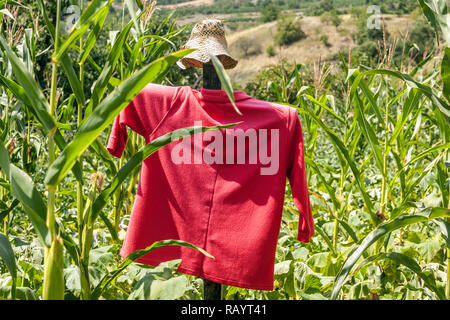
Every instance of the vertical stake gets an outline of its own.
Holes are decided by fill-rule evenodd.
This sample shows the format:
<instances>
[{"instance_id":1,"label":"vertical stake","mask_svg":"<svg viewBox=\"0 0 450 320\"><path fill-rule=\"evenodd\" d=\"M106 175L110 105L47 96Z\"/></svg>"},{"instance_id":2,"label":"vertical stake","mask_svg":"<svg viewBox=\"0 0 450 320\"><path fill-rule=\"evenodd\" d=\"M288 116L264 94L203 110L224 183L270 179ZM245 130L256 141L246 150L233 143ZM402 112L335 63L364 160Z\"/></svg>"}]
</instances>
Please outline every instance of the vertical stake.
<instances>
[{"instance_id":1,"label":"vertical stake","mask_svg":"<svg viewBox=\"0 0 450 320\"><path fill-rule=\"evenodd\" d=\"M221 90L221 83L216 71L212 63L205 64L204 62L203 67L203 88L208 89ZM204 280L204 300L221 300L222 296L221 292L222 290L222 285L218 283L206 279L202 279Z\"/></svg>"}]
</instances>

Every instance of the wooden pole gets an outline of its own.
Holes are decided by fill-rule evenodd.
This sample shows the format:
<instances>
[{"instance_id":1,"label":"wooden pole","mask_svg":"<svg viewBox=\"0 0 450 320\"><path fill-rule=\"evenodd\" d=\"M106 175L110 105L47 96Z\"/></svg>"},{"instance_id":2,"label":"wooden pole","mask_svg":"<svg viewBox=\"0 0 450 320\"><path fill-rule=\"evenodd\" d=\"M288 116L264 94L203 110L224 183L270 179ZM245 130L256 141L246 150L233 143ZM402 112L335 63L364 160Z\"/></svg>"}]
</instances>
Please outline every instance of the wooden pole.
<instances>
[{"instance_id":1,"label":"wooden pole","mask_svg":"<svg viewBox=\"0 0 450 320\"><path fill-rule=\"evenodd\" d=\"M221 83L216 71L212 63L205 64L204 62L203 67L203 88L208 89L221 90ZM221 284L205 279L204 280L204 300L221 300L222 296L222 288Z\"/></svg>"}]
</instances>

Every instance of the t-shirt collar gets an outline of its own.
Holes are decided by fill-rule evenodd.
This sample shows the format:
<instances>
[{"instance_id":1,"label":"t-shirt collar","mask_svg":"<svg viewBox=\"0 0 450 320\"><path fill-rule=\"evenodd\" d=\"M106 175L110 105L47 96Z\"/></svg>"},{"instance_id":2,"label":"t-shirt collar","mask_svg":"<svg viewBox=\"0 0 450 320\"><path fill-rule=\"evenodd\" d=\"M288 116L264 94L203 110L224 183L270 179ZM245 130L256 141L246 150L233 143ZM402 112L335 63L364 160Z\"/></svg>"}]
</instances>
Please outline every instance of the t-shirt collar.
<instances>
[{"instance_id":1,"label":"t-shirt collar","mask_svg":"<svg viewBox=\"0 0 450 320\"><path fill-rule=\"evenodd\" d=\"M193 89L193 91L197 91L203 99L203 100L208 101L225 102L229 102L229 99L227 94L225 90L218 90L201 88L198 90ZM252 98L252 97L248 95L243 91L237 90L232 93L234 93L235 101L239 101L247 99Z\"/></svg>"}]
</instances>

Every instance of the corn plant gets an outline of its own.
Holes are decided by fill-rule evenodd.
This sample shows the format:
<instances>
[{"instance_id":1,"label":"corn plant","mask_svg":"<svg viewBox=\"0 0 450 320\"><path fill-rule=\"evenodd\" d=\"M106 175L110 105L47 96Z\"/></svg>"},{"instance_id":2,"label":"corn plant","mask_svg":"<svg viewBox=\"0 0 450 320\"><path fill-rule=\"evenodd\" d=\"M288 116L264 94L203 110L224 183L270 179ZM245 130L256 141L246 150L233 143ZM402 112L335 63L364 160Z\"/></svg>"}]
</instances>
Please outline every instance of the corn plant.
<instances>
[{"instance_id":1,"label":"corn plant","mask_svg":"<svg viewBox=\"0 0 450 320\"><path fill-rule=\"evenodd\" d=\"M2 190L2 204L10 203L2 213L5 234L10 231L8 218L15 207L20 204L34 227L34 231L45 249L43 277L41 292L43 299L65 299L64 258L66 252L79 271L81 299L98 299L111 282L116 279L129 264L143 255L159 247L169 245L186 246L200 251L210 257L204 250L188 243L169 239L152 245L145 250L131 254L115 271L106 272L102 280L93 285L90 273L93 239L100 218L114 242L119 243L118 235L123 199L128 199L128 207L132 201L139 168L143 160L171 142L172 132L160 137L144 146L143 139L135 134L131 135L126 158L119 161L113 160L106 150L100 134L112 124L114 119L149 82L161 82L173 64L193 49L177 51L173 41L184 29L177 30L169 15L157 29L158 34L148 34L146 26L150 19L155 3L139 3L137 12L132 1L126 1L132 19L115 33L105 65L101 67L89 56L99 38L112 4L112 0L92 0L86 6L81 2L81 15L68 34L64 35L61 28L61 0L56 1L56 24L51 21L44 1L37 0L46 33L52 38L51 72L47 87L42 89L36 80L33 59L41 53L36 52L36 36L42 29L26 29L20 48L17 41L0 33L1 75L0 80L6 102L2 111L0 155ZM25 121L25 128L14 128L19 132L26 128L27 134L23 139L22 169L14 164L15 144L13 137L7 145L8 132L13 125L10 106L19 111ZM5 260L12 277L11 298L15 300L17 273L13 252L6 236L1 234L1 257ZM38 159L31 159L30 138L32 134L47 142L39 158L46 162L42 169L45 174L39 176L30 169L30 163ZM67 227L60 197L68 194L76 207L76 219L67 232ZM92 87L90 98L86 96L85 79L87 62L100 74ZM191 127L175 133L180 139L199 130L204 131L230 127L234 124L217 127ZM70 87L69 92L63 92L58 86L60 68ZM113 219L102 211L111 201L113 206ZM86 165L91 165L94 171L88 184ZM99 163L106 167L109 176L99 172ZM128 195L124 194L123 184L129 181ZM72 123L74 106L76 105L76 120ZM75 60L80 71L76 74L74 67ZM104 180L109 181L109 185L104 189ZM74 183L76 192L69 192ZM165 26L168 30L167 34L161 33ZM224 73L218 65L218 73ZM40 182L39 186L35 182L36 177ZM176 51L166 55L169 50ZM21 288L20 293L28 291ZM69 98L63 100L62 95ZM42 192L44 184L46 191Z\"/></svg>"},{"instance_id":2,"label":"corn plant","mask_svg":"<svg viewBox=\"0 0 450 320\"><path fill-rule=\"evenodd\" d=\"M426 297L433 299L449 299L448 255L449 207L448 195L449 97L446 92L448 84L448 47L434 52L437 57L444 55L442 62L430 56L416 65L409 66L407 73L398 72L389 59L391 47L375 69L351 67L351 52L347 61L342 55L340 65L318 62L313 68L300 64L275 67L263 75L262 82L247 86L255 96L287 104L298 109L305 137L305 156L311 197L314 210L316 234L309 245L300 245L294 240L298 216L288 189L284 213L284 220L278 244L275 271L276 292L264 293L230 288L225 295L230 299L241 297L271 299L417 299ZM422 5L424 12L438 31L448 38L445 2L423 1Z\"/></svg>"},{"instance_id":3,"label":"corn plant","mask_svg":"<svg viewBox=\"0 0 450 320\"><path fill-rule=\"evenodd\" d=\"M176 40L186 29L178 29L171 16L165 17L153 33L149 31L154 5L124 0L121 8L130 12L129 22L122 14L119 31L111 32L105 60L101 63L93 58L107 24L111 1L95 0L82 4L78 22L67 35L62 31L61 22L48 14L48 4L41 0L35 2L42 23L22 31L18 26L19 14L32 8L2 0L0 18L0 146L0 258L9 276L0 275L0 297L14 299L128 299L200 299L202 280L173 274L180 261L171 261L152 269L131 263L138 258L163 245L182 245L205 252L187 243L171 240L155 243L119 262L117 253L131 206L141 162L171 141L166 134L145 146L141 137L131 132L123 159L114 160L105 149L104 143L111 121L148 82L161 82L172 64L190 50L176 51ZM422 10L438 35L443 35L443 43L436 41L436 50L420 63L402 63L400 68L391 63L394 47L385 47L378 66L355 66L350 55L332 63L320 61L313 65L283 63L266 71L267 81L248 85L248 93L258 98L284 103L298 109L305 138L305 155L316 233L308 245L295 240L298 217L288 186L276 256L274 292L266 292L224 286L225 299L450 299L450 224L448 179L449 117L449 67L448 30L445 1L419 0ZM37 61L51 52L51 68L42 76L36 67ZM232 89L227 77L217 60L212 60L229 94ZM41 34L48 34L52 45L38 50ZM96 82L89 84L89 69L96 72ZM58 0L55 11L62 12L62 1ZM45 248L45 258L41 263L41 248ZM189 135L195 128L187 128Z\"/></svg>"}]
</instances>

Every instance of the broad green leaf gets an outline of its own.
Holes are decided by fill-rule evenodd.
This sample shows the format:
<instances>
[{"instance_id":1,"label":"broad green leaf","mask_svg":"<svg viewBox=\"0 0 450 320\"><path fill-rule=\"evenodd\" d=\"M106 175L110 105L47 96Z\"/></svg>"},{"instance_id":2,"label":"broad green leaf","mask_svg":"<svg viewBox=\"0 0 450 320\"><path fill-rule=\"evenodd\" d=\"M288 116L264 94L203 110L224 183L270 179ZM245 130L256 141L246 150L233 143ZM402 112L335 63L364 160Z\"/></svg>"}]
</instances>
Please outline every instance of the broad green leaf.
<instances>
[{"instance_id":1,"label":"broad green leaf","mask_svg":"<svg viewBox=\"0 0 450 320\"><path fill-rule=\"evenodd\" d=\"M328 257L330 253L328 252L321 252L313 255L309 258L307 262L308 266L317 268L321 269L326 267L328 263Z\"/></svg>"},{"instance_id":2,"label":"broad green leaf","mask_svg":"<svg viewBox=\"0 0 450 320\"><path fill-rule=\"evenodd\" d=\"M142 257L152 251L159 248L169 246L180 246L194 249L199 251L206 256L213 259L215 258L204 250L190 243L178 240L162 240L154 243L150 246L145 249L136 251L130 254L124 259L116 270L104 276L93 292L92 297L95 301L100 297L105 288L115 279L132 263L136 260Z\"/></svg>"},{"instance_id":3,"label":"broad green leaf","mask_svg":"<svg viewBox=\"0 0 450 320\"><path fill-rule=\"evenodd\" d=\"M39 300L35 293L32 289L25 287L17 287L15 291L16 294L15 299L20 300ZM0 287L0 300L4 299L5 300L9 300L14 299L11 294L11 288L9 287Z\"/></svg>"},{"instance_id":4,"label":"broad green leaf","mask_svg":"<svg viewBox=\"0 0 450 320\"><path fill-rule=\"evenodd\" d=\"M79 129L73 141L65 148L57 159L52 164L48 170L45 180L46 185L50 187L56 187L62 180L75 163L77 159L92 143L105 128L111 124L114 119L129 103L148 83L160 80L174 63L180 58L194 50L186 49L172 54L168 56L158 59L134 75L123 83L98 105L95 110Z\"/></svg>"},{"instance_id":5,"label":"broad green leaf","mask_svg":"<svg viewBox=\"0 0 450 320\"><path fill-rule=\"evenodd\" d=\"M450 20L447 8L447 0L418 0L424 14L430 23L433 27L436 33L438 35L439 28L441 29L445 40L448 47L450 44L450 27L449 22ZM438 42L439 42L439 37L437 35Z\"/></svg>"},{"instance_id":6,"label":"broad green leaf","mask_svg":"<svg viewBox=\"0 0 450 320\"><path fill-rule=\"evenodd\" d=\"M118 172L114 177L111 183L96 199L92 207L90 220L92 224L96 219L98 215L107 203L108 199L112 196L117 189L136 168L148 157L163 147L174 141L172 138L175 137L178 139L200 132L212 130L229 128L234 126L237 124L227 124L227 125L211 127L199 127L197 126L180 129L174 131L166 134L150 142L134 155L132 157Z\"/></svg>"},{"instance_id":7,"label":"broad green leaf","mask_svg":"<svg viewBox=\"0 0 450 320\"><path fill-rule=\"evenodd\" d=\"M242 114L235 104L234 94L232 86L231 81L228 75L219 59L214 55L208 52L214 67L216 71L221 83L235 110L239 115L243 115Z\"/></svg>"},{"instance_id":8,"label":"broad green leaf","mask_svg":"<svg viewBox=\"0 0 450 320\"><path fill-rule=\"evenodd\" d=\"M0 82L10 90L14 95L17 99L22 100L25 105L29 106L32 104L31 103L27 96L25 91L22 87L12 80L7 78L2 75L0 75Z\"/></svg>"},{"instance_id":9,"label":"broad green leaf","mask_svg":"<svg viewBox=\"0 0 450 320\"><path fill-rule=\"evenodd\" d=\"M188 282L187 277L183 275L171 278L172 279L164 280L157 279L151 274L146 274L142 279L137 282L127 300L173 300L181 298L185 293L188 289Z\"/></svg>"},{"instance_id":10,"label":"broad green leaf","mask_svg":"<svg viewBox=\"0 0 450 320\"><path fill-rule=\"evenodd\" d=\"M93 48L99 36L104 24L109 12L109 7L110 3L108 5L104 7L95 22L93 29L92 29L87 37L81 52L78 62L82 66Z\"/></svg>"},{"instance_id":11,"label":"broad green leaf","mask_svg":"<svg viewBox=\"0 0 450 320\"><path fill-rule=\"evenodd\" d=\"M50 131L56 127L56 122L49 113L50 108L46 99L32 75L7 44L4 38L0 34L0 44L3 48L6 55L12 66L15 75L18 81L25 91L28 97L28 100L33 102L32 106L34 107L37 117L48 131Z\"/></svg>"},{"instance_id":12,"label":"broad green leaf","mask_svg":"<svg viewBox=\"0 0 450 320\"><path fill-rule=\"evenodd\" d=\"M374 69L359 74L354 81L351 90L352 94L355 93L358 86L362 80L364 76L371 75L387 75L392 76L403 81L411 88L416 88L423 92L424 95L427 96L446 118L447 122L450 122L450 106L443 100L436 95L430 87L419 82L413 79L410 75L395 71L383 69Z\"/></svg>"},{"instance_id":13,"label":"broad green leaf","mask_svg":"<svg viewBox=\"0 0 450 320\"><path fill-rule=\"evenodd\" d=\"M57 124L55 120L51 115L49 111L50 109L48 102L31 73L30 73L25 66L7 44L4 38L0 34L0 46L3 47L5 53L12 66L15 75L19 83L22 87L22 90L15 85L13 89L17 89L13 92L23 98L23 91L28 98L27 100L30 104L29 106L33 108L33 112L44 127L47 132L55 132L54 138L56 143L60 149L64 149L66 142L58 129L57 131ZM79 181L83 182L82 172L79 164L76 164L73 171L75 176ZM11 85L12 81L7 82Z\"/></svg>"},{"instance_id":14,"label":"broad green leaf","mask_svg":"<svg viewBox=\"0 0 450 320\"><path fill-rule=\"evenodd\" d=\"M91 26L91 23L96 19L104 14L108 11L111 4L114 0L93 0L82 14L80 18L74 26L69 36L61 45L58 49L58 51L54 52L53 57L53 62L59 62L61 59L74 45L85 33Z\"/></svg>"},{"instance_id":15,"label":"broad green leaf","mask_svg":"<svg viewBox=\"0 0 450 320\"><path fill-rule=\"evenodd\" d=\"M437 219L433 221L439 226L439 227L442 236L446 242L447 248L449 248L450 250L450 223L442 219Z\"/></svg>"},{"instance_id":16,"label":"broad green leaf","mask_svg":"<svg viewBox=\"0 0 450 320\"><path fill-rule=\"evenodd\" d=\"M380 225L366 236L359 245L358 244L347 259L338 275L336 276L335 283L332 293L331 298L334 301L338 296L340 291L353 267L364 252L374 243L379 239L389 233L400 228L410 225L422 222L426 222L435 219L445 217L450 217L450 209L440 208L425 209L423 213L418 214L401 216L389 222Z\"/></svg>"},{"instance_id":17,"label":"broad green leaf","mask_svg":"<svg viewBox=\"0 0 450 320\"><path fill-rule=\"evenodd\" d=\"M102 98L111 77L115 69L115 67L119 58L122 53L124 44L128 38L129 33L132 26L132 22L129 22L127 26L121 31L113 47L109 53L106 64L104 66L95 84L92 92L92 96L86 111L85 117L88 117L97 106Z\"/></svg>"},{"instance_id":18,"label":"broad green leaf","mask_svg":"<svg viewBox=\"0 0 450 320\"><path fill-rule=\"evenodd\" d=\"M365 265L369 263L372 263L380 259L390 259L394 261L407 267L423 280L426 287L435 293L440 300L445 300L445 294L441 287L437 286L436 282L433 276L427 274L423 272L419 264L415 260L408 256L401 253L393 252L385 253L370 257L364 261L361 265Z\"/></svg>"},{"instance_id":19,"label":"broad green leaf","mask_svg":"<svg viewBox=\"0 0 450 320\"><path fill-rule=\"evenodd\" d=\"M70 85L79 105L84 105L86 101L83 89L81 83L76 74L73 68L73 63L71 59L68 55L62 57L60 62L63 68L68 79ZM54 26L48 17L46 8L42 0L38 0L39 8L52 38L55 42L55 28Z\"/></svg>"},{"instance_id":20,"label":"broad green leaf","mask_svg":"<svg viewBox=\"0 0 450 320\"><path fill-rule=\"evenodd\" d=\"M368 281L362 281L364 282L359 282L352 286L351 287L349 291L348 299L353 300L359 300L364 299L370 294L370 290L368 286Z\"/></svg>"},{"instance_id":21,"label":"broad green leaf","mask_svg":"<svg viewBox=\"0 0 450 320\"><path fill-rule=\"evenodd\" d=\"M307 108L299 110L301 111L305 111L325 132L329 137L338 154L346 160L352 171L365 203L374 224L378 225L380 221L374 212L372 202L365 188L364 182L362 181L360 172L356 166L346 147L335 132L333 131L318 118L312 111Z\"/></svg>"},{"instance_id":22,"label":"broad green leaf","mask_svg":"<svg viewBox=\"0 0 450 320\"><path fill-rule=\"evenodd\" d=\"M315 229L317 232L322 238L325 242L328 247L333 254L336 254L336 252L334 248L331 240L326 233L321 227L316 225L315 228Z\"/></svg>"},{"instance_id":23,"label":"broad green leaf","mask_svg":"<svg viewBox=\"0 0 450 320\"><path fill-rule=\"evenodd\" d=\"M51 236L46 224L47 208L45 203L40 194L37 190L31 178L24 172L14 165L10 164L9 157L7 151L2 143L0 143L0 167L3 172L7 174L7 178L10 182L13 196L21 202L32 223L39 238L45 246L49 247L51 242Z\"/></svg>"},{"instance_id":24,"label":"broad green leaf","mask_svg":"<svg viewBox=\"0 0 450 320\"><path fill-rule=\"evenodd\" d=\"M364 134L370 146L375 157L376 163L381 173L383 173L384 169L384 164L383 157L379 143L373 128L369 123L366 118L364 114L364 109L360 97L356 95L354 99L355 112L355 116L358 122L360 127Z\"/></svg>"},{"instance_id":25,"label":"broad green leaf","mask_svg":"<svg viewBox=\"0 0 450 320\"><path fill-rule=\"evenodd\" d=\"M51 243L51 235L46 225L47 207L45 203L30 177L24 172L12 164L10 167L11 175L11 184L13 195L21 202L33 225L41 241L44 245L49 247Z\"/></svg>"},{"instance_id":26,"label":"broad green leaf","mask_svg":"<svg viewBox=\"0 0 450 320\"><path fill-rule=\"evenodd\" d=\"M364 79L362 79L360 71L356 69L352 69L348 75L348 79L352 79L353 82L350 94L351 98L353 99L357 93L356 89L359 86L369 101L373 111L377 117L380 124L384 124L384 120L381 113L380 108L379 108L374 96L367 83Z\"/></svg>"},{"instance_id":27,"label":"broad green leaf","mask_svg":"<svg viewBox=\"0 0 450 320\"><path fill-rule=\"evenodd\" d=\"M399 170L391 181L388 188L389 192L391 191L394 186L394 184L396 180L404 170L405 170L412 164L428 155L440 150L445 150L450 148L450 143L445 143L447 144L443 144L435 146L434 146L422 152L418 155L409 161L403 166L401 170Z\"/></svg>"},{"instance_id":28,"label":"broad green leaf","mask_svg":"<svg viewBox=\"0 0 450 320\"><path fill-rule=\"evenodd\" d=\"M344 124L345 124L345 120L334 112L334 111L325 104L318 101L313 97L310 95L306 94L305 96L312 102L325 109L339 121Z\"/></svg>"},{"instance_id":29,"label":"broad green leaf","mask_svg":"<svg viewBox=\"0 0 450 320\"><path fill-rule=\"evenodd\" d=\"M2 172L7 178L9 181L10 173L10 163L9 154L4 145L3 141L1 141L0 144L0 168L2 171Z\"/></svg>"},{"instance_id":30,"label":"broad green leaf","mask_svg":"<svg viewBox=\"0 0 450 320\"><path fill-rule=\"evenodd\" d=\"M14 252L8 239L4 234L0 233L0 258L2 258L9 271L11 275L13 284L11 288L11 293L13 301L15 298L15 283L17 275L17 271L16 262L14 254Z\"/></svg>"}]
</instances>

